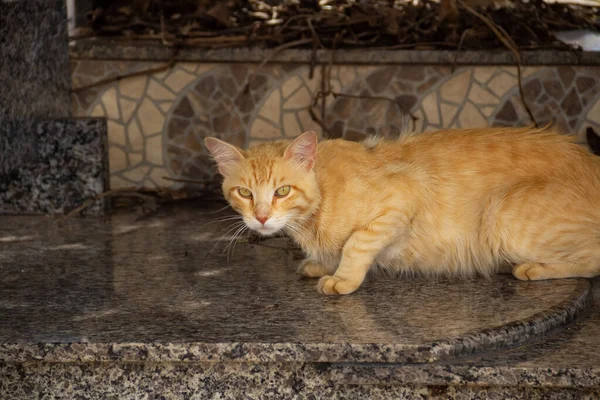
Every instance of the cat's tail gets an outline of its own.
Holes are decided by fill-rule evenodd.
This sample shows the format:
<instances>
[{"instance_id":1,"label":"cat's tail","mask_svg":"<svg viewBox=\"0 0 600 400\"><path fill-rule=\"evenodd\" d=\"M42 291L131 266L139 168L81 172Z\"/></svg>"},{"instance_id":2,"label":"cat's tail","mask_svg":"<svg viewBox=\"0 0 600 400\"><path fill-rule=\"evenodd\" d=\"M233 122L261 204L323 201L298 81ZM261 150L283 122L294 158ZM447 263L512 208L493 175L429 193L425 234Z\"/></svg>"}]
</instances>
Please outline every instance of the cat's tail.
<instances>
[{"instance_id":1,"label":"cat's tail","mask_svg":"<svg viewBox=\"0 0 600 400\"><path fill-rule=\"evenodd\" d=\"M592 127L588 127L586 130L586 137L588 145L593 153L600 156L600 136L596 133Z\"/></svg>"}]
</instances>

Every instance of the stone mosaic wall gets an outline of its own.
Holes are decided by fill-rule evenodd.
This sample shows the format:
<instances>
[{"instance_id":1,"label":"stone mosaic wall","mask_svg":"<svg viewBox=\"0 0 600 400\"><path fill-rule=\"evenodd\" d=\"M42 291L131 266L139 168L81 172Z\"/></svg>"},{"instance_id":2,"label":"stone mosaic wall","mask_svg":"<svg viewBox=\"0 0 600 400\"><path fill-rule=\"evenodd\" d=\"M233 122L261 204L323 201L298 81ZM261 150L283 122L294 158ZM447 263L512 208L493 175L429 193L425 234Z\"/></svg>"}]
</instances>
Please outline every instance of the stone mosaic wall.
<instances>
[{"instance_id":1,"label":"stone mosaic wall","mask_svg":"<svg viewBox=\"0 0 600 400\"><path fill-rule=\"evenodd\" d=\"M321 132L321 127L313 121L308 111L314 94L322 89L321 68L316 68L311 80L308 66L285 64L267 66L254 75L256 64L179 63L169 71L122 80L73 95L74 113L80 116L106 116L108 120L111 187L165 187L174 185L166 177L214 181L216 172L202 144L203 138L208 135L217 136L243 147L267 140L294 137L306 130ZM477 127L527 124L529 120L520 100L515 67L494 66L460 67L453 72L450 66L405 65L401 66L333 66L331 73L331 91L372 97L368 99L329 96L324 107L314 108L329 129L329 136L357 140L376 132L395 136L408 121L404 109L409 109L418 119L413 127L418 131L429 131L452 127ZM563 131L576 134L584 142L585 128L591 126L600 132L600 67L562 67L524 67L524 89L527 100L538 122L554 121ZM107 77L160 65L160 63L83 60L72 62L73 87L84 85ZM379 97L394 98L395 102L377 99Z\"/></svg>"}]
</instances>

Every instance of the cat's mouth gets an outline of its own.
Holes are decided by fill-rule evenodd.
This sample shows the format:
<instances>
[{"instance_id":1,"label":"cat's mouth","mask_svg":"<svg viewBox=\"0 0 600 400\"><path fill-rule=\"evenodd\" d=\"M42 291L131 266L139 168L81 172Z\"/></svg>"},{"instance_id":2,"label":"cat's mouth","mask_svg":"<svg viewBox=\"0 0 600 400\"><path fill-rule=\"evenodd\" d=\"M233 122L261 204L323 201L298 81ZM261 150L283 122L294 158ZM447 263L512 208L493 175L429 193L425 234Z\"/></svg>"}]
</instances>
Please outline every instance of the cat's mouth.
<instances>
[{"instance_id":1,"label":"cat's mouth","mask_svg":"<svg viewBox=\"0 0 600 400\"><path fill-rule=\"evenodd\" d=\"M273 235L278 232L279 232L280 229L278 228L262 226L262 227L253 228L254 231L262 235L263 236L269 236Z\"/></svg>"}]
</instances>

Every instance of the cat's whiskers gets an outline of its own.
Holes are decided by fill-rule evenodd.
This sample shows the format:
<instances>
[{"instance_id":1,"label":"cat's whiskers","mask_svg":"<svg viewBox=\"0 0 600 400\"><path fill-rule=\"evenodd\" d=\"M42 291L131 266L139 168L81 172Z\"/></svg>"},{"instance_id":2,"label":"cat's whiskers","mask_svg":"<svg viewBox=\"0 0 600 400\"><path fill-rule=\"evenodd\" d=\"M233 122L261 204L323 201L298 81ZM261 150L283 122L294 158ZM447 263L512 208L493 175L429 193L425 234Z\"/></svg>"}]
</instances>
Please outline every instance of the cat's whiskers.
<instances>
[{"instance_id":1,"label":"cat's whiskers","mask_svg":"<svg viewBox=\"0 0 600 400\"><path fill-rule=\"evenodd\" d=\"M208 259L214 250L219 244L229 233L238 229L239 229L240 225L244 225L245 227L245 223L242 221L241 221L233 223L231 226L229 226L227 230L215 244L211 249L207 255L205 259L205 267L208 260Z\"/></svg>"},{"instance_id":2,"label":"cat's whiskers","mask_svg":"<svg viewBox=\"0 0 600 400\"><path fill-rule=\"evenodd\" d=\"M227 222L231 221L240 220L242 219L242 216L238 215L229 215L225 216L219 217L200 226L193 230L192 233L196 233L203 228L209 225L221 222Z\"/></svg>"}]
</instances>

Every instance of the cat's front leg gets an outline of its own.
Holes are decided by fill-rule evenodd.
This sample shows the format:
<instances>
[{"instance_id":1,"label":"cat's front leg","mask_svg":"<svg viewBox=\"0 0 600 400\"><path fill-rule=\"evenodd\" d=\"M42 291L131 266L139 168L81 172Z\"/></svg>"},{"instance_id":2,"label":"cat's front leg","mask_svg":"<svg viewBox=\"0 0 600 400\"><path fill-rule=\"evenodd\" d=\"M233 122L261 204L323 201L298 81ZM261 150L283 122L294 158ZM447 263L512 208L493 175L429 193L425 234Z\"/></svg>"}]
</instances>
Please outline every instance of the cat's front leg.
<instances>
[{"instance_id":1,"label":"cat's front leg","mask_svg":"<svg viewBox=\"0 0 600 400\"><path fill-rule=\"evenodd\" d=\"M339 262L339 259L334 259L330 257L318 257L312 258L312 257L303 261L300 265L297 271L301 276L308 278L320 278L326 275L331 274L335 271L337 266Z\"/></svg>"},{"instance_id":2,"label":"cat's front leg","mask_svg":"<svg viewBox=\"0 0 600 400\"><path fill-rule=\"evenodd\" d=\"M319 278L324 276L330 273L327 267L323 264L315 260L307 259L302 262L299 267L297 271L301 276L308 278Z\"/></svg>"},{"instance_id":3,"label":"cat's front leg","mask_svg":"<svg viewBox=\"0 0 600 400\"><path fill-rule=\"evenodd\" d=\"M350 294L360 287L365 278L367 273L374 261L377 254L384 248L389 245L393 238L397 236L399 231L398 225L388 220L374 221L366 227L353 233L343 248L341 261L335 273L331 276L326 275L321 278L317 287L319 292L330 295L336 295Z\"/></svg>"}]
</instances>

